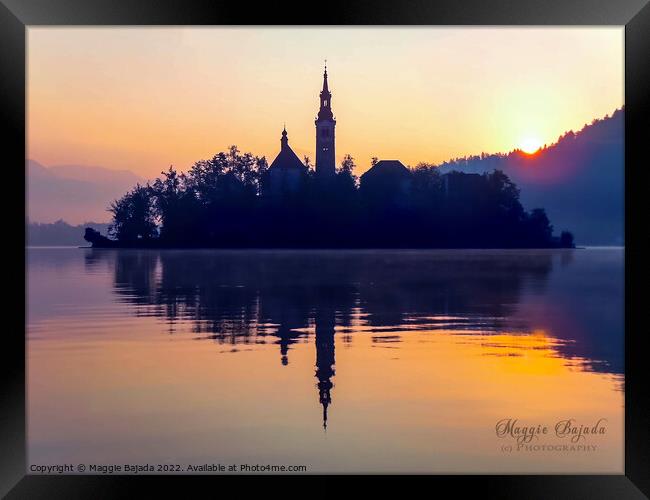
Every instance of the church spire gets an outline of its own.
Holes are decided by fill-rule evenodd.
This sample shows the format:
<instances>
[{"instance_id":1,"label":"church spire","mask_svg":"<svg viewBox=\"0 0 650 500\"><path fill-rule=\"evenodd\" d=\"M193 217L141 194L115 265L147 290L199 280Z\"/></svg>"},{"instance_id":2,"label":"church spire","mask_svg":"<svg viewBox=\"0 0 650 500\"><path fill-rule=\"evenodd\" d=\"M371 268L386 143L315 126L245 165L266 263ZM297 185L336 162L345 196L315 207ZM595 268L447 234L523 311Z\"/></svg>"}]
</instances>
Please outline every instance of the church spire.
<instances>
[{"instance_id":1,"label":"church spire","mask_svg":"<svg viewBox=\"0 0 650 500\"><path fill-rule=\"evenodd\" d=\"M286 128L286 123L283 128L281 140L281 150L283 150L287 148L288 146L288 140Z\"/></svg>"},{"instance_id":2,"label":"church spire","mask_svg":"<svg viewBox=\"0 0 650 500\"><path fill-rule=\"evenodd\" d=\"M327 67L325 63L325 67L323 77L323 87L320 93L320 107L318 115L319 120L325 119L329 120L333 120L333 114L331 108L331 97L332 95L328 87L328 82Z\"/></svg>"},{"instance_id":3,"label":"church spire","mask_svg":"<svg viewBox=\"0 0 650 500\"><path fill-rule=\"evenodd\" d=\"M327 61L325 60L324 76L322 93L326 93L329 94L328 84L327 67Z\"/></svg>"}]
</instances>

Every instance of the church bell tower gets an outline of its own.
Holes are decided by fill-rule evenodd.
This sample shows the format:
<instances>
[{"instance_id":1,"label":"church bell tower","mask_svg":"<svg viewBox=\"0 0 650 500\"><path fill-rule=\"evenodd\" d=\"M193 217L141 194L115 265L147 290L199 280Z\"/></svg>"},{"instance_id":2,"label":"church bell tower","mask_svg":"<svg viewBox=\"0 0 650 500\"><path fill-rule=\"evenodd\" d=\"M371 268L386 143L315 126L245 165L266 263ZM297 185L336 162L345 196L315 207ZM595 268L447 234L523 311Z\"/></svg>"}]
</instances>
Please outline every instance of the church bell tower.
<instances>
[{"instance_id":1,"label":"church bell tower","mask_svg":"<svg viewBox=\"0 0 650 500\"><path fill-rule=\"evenodd\" d=\"M320 93L320 108L315 122L316 128L316 175L322 178L331 177L335 175L335 129L336 121L333 116L331 108L331 93L328 88L328 81L327 68L325 64L323 87Z\"/></svg>"}]
</instances>

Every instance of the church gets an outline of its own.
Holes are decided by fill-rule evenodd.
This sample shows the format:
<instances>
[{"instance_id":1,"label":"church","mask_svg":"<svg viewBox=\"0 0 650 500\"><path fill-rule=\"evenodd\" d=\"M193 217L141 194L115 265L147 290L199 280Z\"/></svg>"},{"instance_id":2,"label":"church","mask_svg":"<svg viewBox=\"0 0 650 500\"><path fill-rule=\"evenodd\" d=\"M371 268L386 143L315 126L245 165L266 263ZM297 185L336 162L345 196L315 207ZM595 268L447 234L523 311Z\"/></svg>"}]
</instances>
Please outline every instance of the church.
<instances>
[{"instance_id":1,"label":"church","mask_svg":"<svg viewBox=\"0 0 650 500\"><path fill-rule=\"evenodd\" d=\"M333 178L336 174L335 145L335 131L336 121L334 117L331 104L332 94L329 90L327 68L325 65L322 89L319 95L320 105L315 121L316 137L315 174L316 180L323 182ZM308 168L289 146L288 134L285 126L282 132L280 151L269 167L265 184L264 192L265 196L282 196L297 190L306 179L308 174ZM409 169L397 160L380 160L361 176L360 185L363 192L373 191L379 193L383 197L404 194L408 191L411 182Z\"/></svg>"},{"instance_id":2,"label":"church","mask_svg":"<svg viewBox=\"0 0 650 500\"><path fill-rule=\"evenodd\" d=\"M335 127L336 123L331 106L331 93L328 86L328 80L327 67L325 66L322 89L320 93L320 108L315 121L316 135L316 157L315 169L316 177L324 180L334 177L336 171L335 162ZM307 174L307 168L291 148L289 144L286 128L282 131L280 152L271 164L268 171L268 194L281 194L295 190Z\"/></svg>"}]
</instances>

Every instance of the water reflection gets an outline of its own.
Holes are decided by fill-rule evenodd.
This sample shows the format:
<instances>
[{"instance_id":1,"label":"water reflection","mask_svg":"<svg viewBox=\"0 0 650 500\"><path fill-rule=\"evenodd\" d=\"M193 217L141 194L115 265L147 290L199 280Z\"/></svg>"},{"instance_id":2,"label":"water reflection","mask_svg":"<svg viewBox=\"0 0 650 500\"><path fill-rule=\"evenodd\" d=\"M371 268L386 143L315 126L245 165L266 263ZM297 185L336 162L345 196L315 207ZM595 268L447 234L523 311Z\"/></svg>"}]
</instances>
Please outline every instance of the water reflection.
<instances>
[{"instance_id":1,"label":"water reflection","mask_svg":"<svg viewBox=\"0 0 650 500\"><path fill-rule=\"evenodd\" d=\"M623 466L623 250L529 251L355 251L351 252L249 251L130 251L59 249L28 249L28 455L33 463L210 463L214 461L238 463L309 464L309 472L620 473ZM503 453L493 425L506 416L534 426L572 417L585 425L606 417L609 428L593 453Z\"/></svg>"},{"instance_id":2,"label":"water reflection","mask_svg":"<svg viewBox=\"0 0 650 500\"><path fill-rule=\"evenodd\" d=\"M85 269L90 273L105 265L114 270L113 290L120 301L129 304L137 315L162 317L169 333L175 333L177 322L189 322L197 340L210 340L233 347L270 341L278 344L281 365L289 365L292 345L314 338L316 349L316 386L326 429L335 373L335 336L340 336L344 344L353 342L356 335L370 334L374 347L395 348L410 331L453 332L459 343L480 341L485 355L513 356L539 349L547 356L559 357L580 370L622 374L622 308L619 277L616 273L600 278L608 281L590 290L584 283L592 283L600 263L583 258L574 270L576 276L562 279L574 264L574 251L399 251L312 252L232 251L130 251L88 250L85 257ZM554 283L548 284L554 268L562 269ZM608 305L596 315L593 308Z\"/></svg>"}]
</instances>

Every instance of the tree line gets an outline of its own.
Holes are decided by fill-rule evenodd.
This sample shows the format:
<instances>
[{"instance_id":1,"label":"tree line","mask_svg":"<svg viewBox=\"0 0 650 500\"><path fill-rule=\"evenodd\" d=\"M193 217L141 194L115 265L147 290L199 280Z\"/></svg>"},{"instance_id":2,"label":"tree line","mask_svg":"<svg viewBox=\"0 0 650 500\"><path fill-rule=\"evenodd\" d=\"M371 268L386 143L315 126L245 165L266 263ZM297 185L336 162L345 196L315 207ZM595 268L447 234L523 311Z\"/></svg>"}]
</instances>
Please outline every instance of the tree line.
<instances>
[{"instance_id":1,"label":"tree line","mask_svg":"<svg viewBox=\"0 0 650 500\"><path fill-rule=\"evenodd\" d=\"M434 165L421 163L397 178L393 175L355 176L355 160L347 154L332 179L319 178L309 160L305 158L307 167L295 184L281 192L270 192L268 163L265 158L241 152L234 145L227 151L218 153L208 160L196 162L186 174L171 167L152 183L136 186L109 206L112 218L107 237L91 228L86 229L85 238L95 246L144 247L199 247L336 248L423 248L524 248L573 247L573 237L568 231L554 237L552 227L543 208L525 211L519 200L519 190L504 173L498 170L481 175L470 175L457 172L442 175Z\"/></svg>"}]
</instances>

